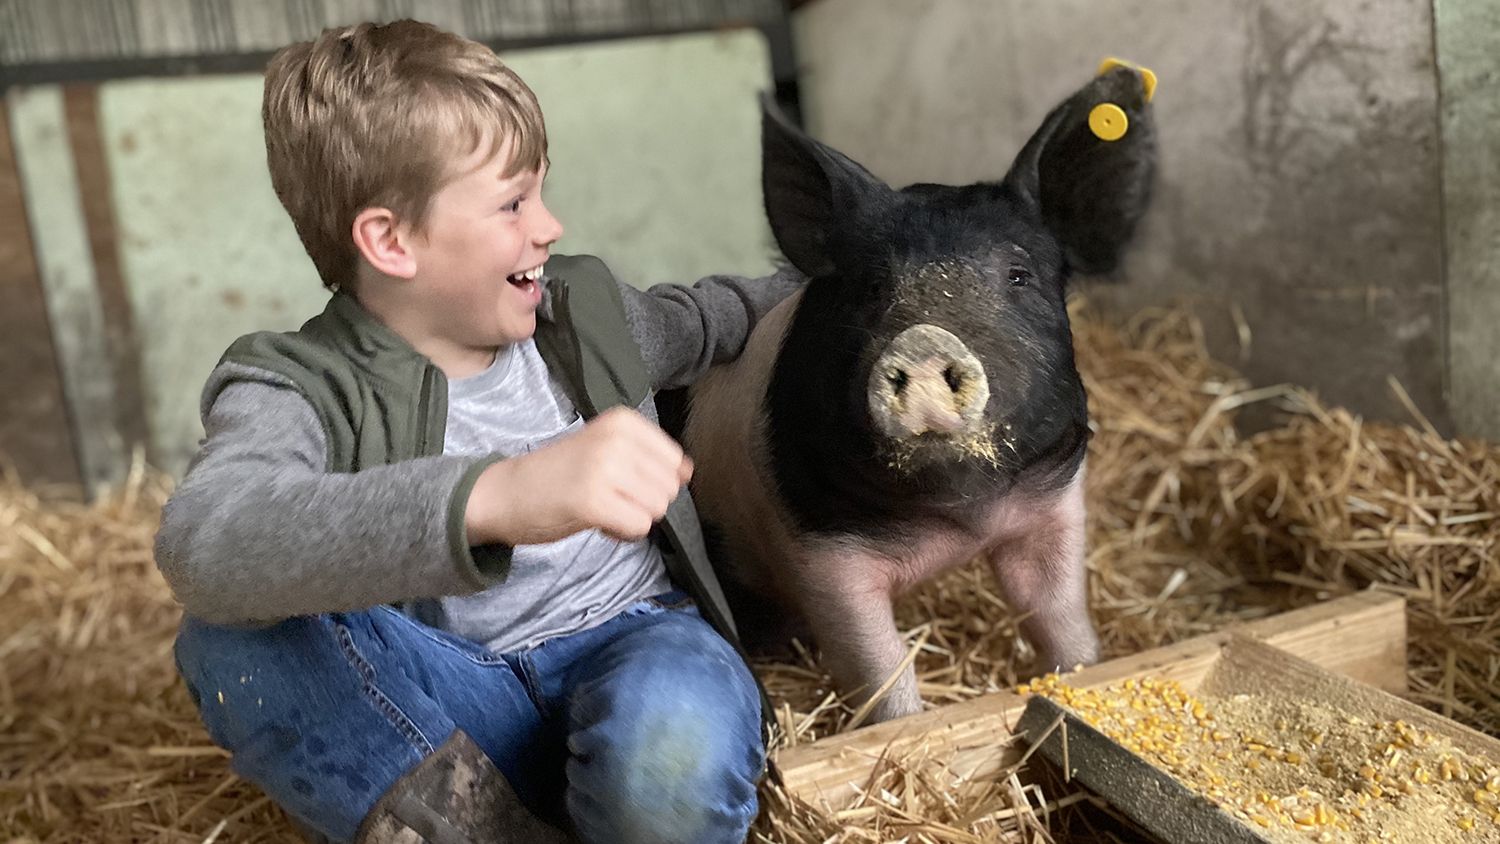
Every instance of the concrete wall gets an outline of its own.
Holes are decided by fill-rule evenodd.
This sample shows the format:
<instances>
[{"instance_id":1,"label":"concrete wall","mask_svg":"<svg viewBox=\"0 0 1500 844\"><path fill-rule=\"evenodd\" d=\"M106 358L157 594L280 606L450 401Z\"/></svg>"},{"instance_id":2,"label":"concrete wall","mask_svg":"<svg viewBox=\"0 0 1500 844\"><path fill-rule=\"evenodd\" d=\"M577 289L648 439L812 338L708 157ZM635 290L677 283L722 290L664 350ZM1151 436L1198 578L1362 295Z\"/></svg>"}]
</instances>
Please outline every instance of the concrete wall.
<instances>
[{"instance_id":1,"label":"concrete wall","mask_svg":"<svg viewBox=\"0 0 1500 844\"><path fill-rule=\"evenodd\" d=\"M1432 9L1429 0L1254 0L1236 4L1159 0L1057 0L1044 4L1005 0L821 0L801 9L795 22L806 113L811 131L898 185L919 180L959 183L998 177L1049 108L1089 78L1102 56L1117 55L1153 68L1161 79L1155 102L1161 141L1161 176L1155 203L1118 286L1090 285L1090 297L1117 310L1185 298L1199 306L1214 352L1262 383L1289 381L1316 387L1325 398L1377 417L1408 419L1386 384L1394 376L1440 428L1452 428L1444 391L1446 312L1444 297L1442 175ZM1455 18L1487 3L1446 0ZM1251 341L1242 349L1235 314L1241 314Z\"/></svg>"},{"instance_id":2,"label":"concrete wall","mask_svg":"<svg viewBox=\"0 0 1500 844\"><path fill-rule=\"evenodd\" d=\"M259 118L261 79L258 73L111 82L85 88L44 85L8 91L9 119L57 349L84 481L94 485L118 479L128 466L132 422L118 418L115 407L136 403L144 420L136 420L152 462L174 473L183 469L201 435L196 398L206 375L231 339L250 330L291 328L320 309L326 296L268 182ZM766 43L759 30L744 30L519 51L505 58L535 89L547 115L552 166L546 198L568 229L557 250L600 254L630 283L687 282L714 272L757 275L771 270L774 246L760 208L757 94L772 80ZM139 359L135 372L118 372L119 350L109 342L111 325L128 334ZM86 116L70 113L69 102L82 100Z\"/></svg>"}]
</instances>

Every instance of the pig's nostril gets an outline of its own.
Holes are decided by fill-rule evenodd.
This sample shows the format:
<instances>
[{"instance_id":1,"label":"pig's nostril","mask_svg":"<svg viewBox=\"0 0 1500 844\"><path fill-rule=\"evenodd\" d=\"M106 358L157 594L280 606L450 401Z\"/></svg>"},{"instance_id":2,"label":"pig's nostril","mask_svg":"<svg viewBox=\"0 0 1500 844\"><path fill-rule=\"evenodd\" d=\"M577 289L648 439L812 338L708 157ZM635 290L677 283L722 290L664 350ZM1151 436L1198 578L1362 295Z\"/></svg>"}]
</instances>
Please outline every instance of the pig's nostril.
<instances>
[{"instance_id":1,"label":"pig's nostril","mask_svg":"<svg viewBox=\"0 0 1500 844\"><path fill-rule=\"evenodd\" d=\"M944 379L950 390L955 393L959 392L963 382L963 377L954 365L949 365L943 372Z\"/></svg>"},{"instance_id":2,"label":"pig's nostril","mask_svg":"<svg viewBox=\"0 0 1500 844\"><path fill-rule=\"evenodd\" d=\"M887 378L890 383L895 394L899 395L904 391L909 381L909 376L904 370L896 369L891 371L887 374Z\"/></svg>"}]
</instances>

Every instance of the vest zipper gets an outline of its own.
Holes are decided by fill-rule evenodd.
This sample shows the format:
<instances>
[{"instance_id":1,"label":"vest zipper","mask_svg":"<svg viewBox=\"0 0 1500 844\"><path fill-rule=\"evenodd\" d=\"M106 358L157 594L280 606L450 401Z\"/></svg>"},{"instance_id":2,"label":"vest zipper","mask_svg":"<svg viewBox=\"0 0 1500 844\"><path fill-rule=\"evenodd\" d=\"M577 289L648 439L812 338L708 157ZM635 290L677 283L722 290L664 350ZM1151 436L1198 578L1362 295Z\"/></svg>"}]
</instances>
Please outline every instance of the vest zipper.
<instances>
[{"instance_id":1,"label":"vest zipper","mask_svg":"<svg viewBox=\"0 0 1500 844\"><path fill-rule=\"evenodd\" d=\"M420 427L419 434L418 452L417 456L432 456L432 431L434 427L434 421L432 417L432 396L434 381L434 367L429 364L424 367L422 381L419 393L417 412Z\"/></svg>"},{"instance_id":2,"label":"vest zipper","mask_svg":"<svg viewBox=\"0 0 1500 844\"><path fill-rule=\"evenodd\" d=\"M589 392L583 370L581 341L572 320L569 301L569 288L565 282L558 281L553 296L554 323L564 339L563 347L563 365L575 389L578 408L586 420L598 415L599 410Z\"/></svg>"}]
</instances>

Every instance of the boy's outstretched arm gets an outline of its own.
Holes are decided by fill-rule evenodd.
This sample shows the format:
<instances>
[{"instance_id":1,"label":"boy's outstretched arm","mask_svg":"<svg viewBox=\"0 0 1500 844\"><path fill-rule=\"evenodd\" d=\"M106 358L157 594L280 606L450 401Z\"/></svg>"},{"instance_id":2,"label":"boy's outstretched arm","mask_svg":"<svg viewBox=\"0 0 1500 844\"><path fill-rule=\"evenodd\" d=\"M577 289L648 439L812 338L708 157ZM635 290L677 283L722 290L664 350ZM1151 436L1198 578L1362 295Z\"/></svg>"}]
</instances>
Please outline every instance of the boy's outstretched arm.
<instances>
[{"instance_id":1,"label":"boy's outstretched arm","mask_svg":"<svg viewBox=\"0 0 1500 844\"><path fill-rule=\"evenodd\" d=\"M205 418L206 440L197 459L165 507L156 543L157 564L189 614L216 623L269 622L296 615L359 609L385 603L472 593L504 580L512 546L552 541L592 527L626 540L644 537L691 476L691 463L672 439L634 410L615 408L590 421L581 431L527 455L512 458L428 457L351 473L327 473L323 432L311 407L294 389L261 382L240 382L220 390Z\"/></svg>"},{"instance_id":2,"label":"boy's outstretched arm","mask_svg":"<svg viewBox=\"0 0 1500 844\"><path fill-rule=\"evenodd\" d=\"M347 474L326 472L326 440L312 406L293 388L264 381L237 381L219 390L204 416L206 436L201 451L165 507L156 543L156 562L189 615L220 623L274 621L296 615L365 608L382 603L473 592L503 579L509 563L509 547L471 548L464 519L470 489L492 458L434 456Z\"/></svg>"},{"instance_id":3,"label":"boy's outstretched arm","mask_svg":"<svg viewBox=\"0 0 1500 844\"><path fill-rule=\"evenodd\" d=\"M685 387L697 381L713 365L737 358L758 320L805 283L804 275L788 266L771 275L753 279L722 275L706 277L692 286L658 284L643 292L621 283L627 319L649 369L654 389L661 390Z\"/></svg>"}]
</instances>

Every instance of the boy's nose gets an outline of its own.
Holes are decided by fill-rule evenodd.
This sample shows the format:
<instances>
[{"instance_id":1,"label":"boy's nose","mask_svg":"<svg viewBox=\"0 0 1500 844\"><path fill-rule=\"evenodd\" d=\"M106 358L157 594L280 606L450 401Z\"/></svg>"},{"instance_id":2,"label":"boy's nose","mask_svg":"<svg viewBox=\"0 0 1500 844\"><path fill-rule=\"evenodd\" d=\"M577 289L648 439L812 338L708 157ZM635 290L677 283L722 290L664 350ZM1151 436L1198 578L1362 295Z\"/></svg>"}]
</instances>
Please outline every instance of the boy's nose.
<instances>
[{"instance_id":1,"label":"boy's nose","mask_svg":"<svg viewBox=\"0 0 1500 844\"><path fill-rule=\"evenodd\" d=\"M537 243L547 245L559 240L563 232L563 226L553 213L544 204L541 208L542 218L538 221L534 236Z\"/></svg>"}]
</instances>

